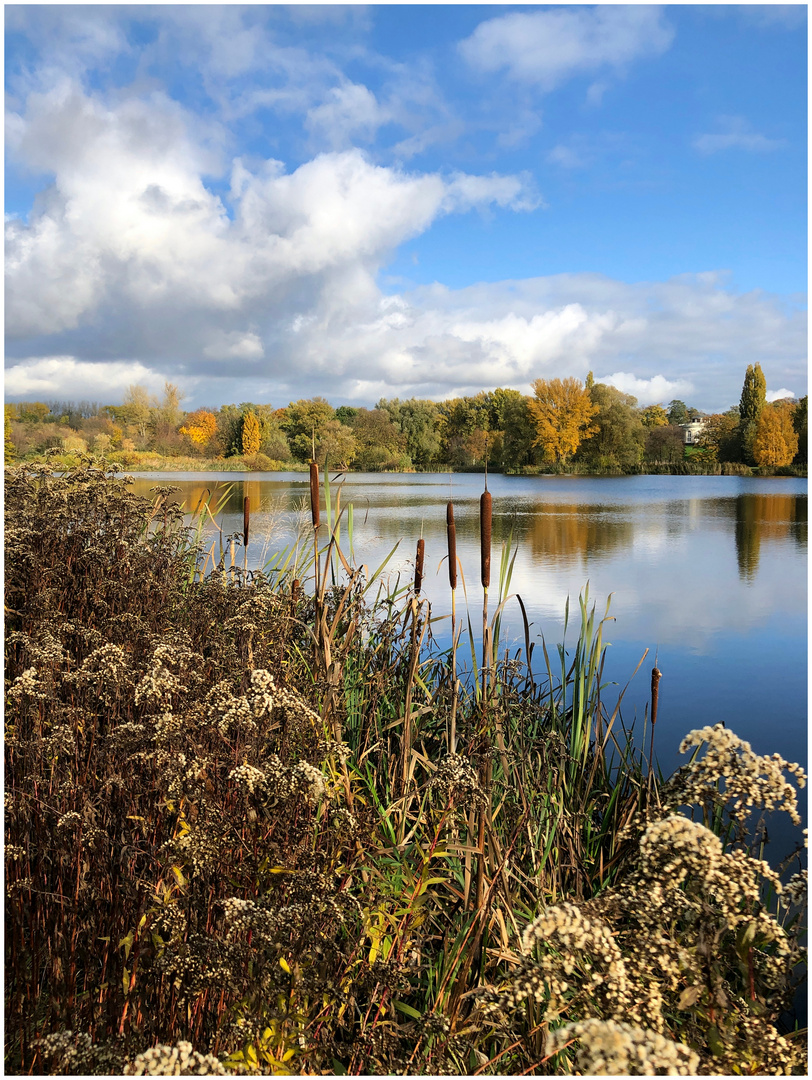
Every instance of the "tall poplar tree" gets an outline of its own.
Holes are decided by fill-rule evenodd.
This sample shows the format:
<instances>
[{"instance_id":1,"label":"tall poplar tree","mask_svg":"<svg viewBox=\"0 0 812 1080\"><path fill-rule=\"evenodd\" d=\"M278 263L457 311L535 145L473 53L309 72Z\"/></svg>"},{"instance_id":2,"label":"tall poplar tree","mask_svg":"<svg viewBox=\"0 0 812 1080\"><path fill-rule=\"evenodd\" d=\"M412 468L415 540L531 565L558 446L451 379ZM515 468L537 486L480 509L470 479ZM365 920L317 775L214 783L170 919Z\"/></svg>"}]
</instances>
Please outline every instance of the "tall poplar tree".
<instances>
[{"instance_id":1,"label":"tall poplar tree","mask_svg":"<svg viewBox=\"0 0 812 1080\"><path fill-rule=\"evenodd\" d=\"M254 412L248 411L243 418L242 433L242 449L243 455L251 455L255 454L259 451L261 442L261 431L258 419Z\"/></svg>"},{"instance_id":2,"label":"tall poplar tree","mask_svg":"<svg viewBox=\"0 0 812 1080\"><path fill-rule=\"evenodd\" d=\"M754 366L749 364L745 376L739 407L740 421L739 429L743 458L746 464L754 464L753 443L757 430L759 417L766 403L766 380L759 363Z\"/></svg>"}]
</instances>

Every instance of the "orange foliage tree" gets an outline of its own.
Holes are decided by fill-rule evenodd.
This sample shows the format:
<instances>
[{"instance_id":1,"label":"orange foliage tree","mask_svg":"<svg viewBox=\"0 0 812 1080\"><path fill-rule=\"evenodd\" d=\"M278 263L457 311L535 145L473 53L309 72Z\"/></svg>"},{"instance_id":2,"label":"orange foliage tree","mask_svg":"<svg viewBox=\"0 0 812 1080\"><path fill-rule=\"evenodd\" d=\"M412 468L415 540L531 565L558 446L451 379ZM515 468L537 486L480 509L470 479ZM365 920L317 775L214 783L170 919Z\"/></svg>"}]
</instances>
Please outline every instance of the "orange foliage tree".
<instances>
[{"instance_id":1,"label":"orange foliage tree","mask_svg":"<svg viewBox=\"0 0 812 1080\"><path fill-rule=\"evenodd\" d=\"M179 429L179 433L188 437L195 448L203 448L215 435L217 431L217 420L213 413L206 410L200 409L186 417L184 423Z\"/></svg>"},{"instance_id":2,"label":"orange foliage tree","mask_svg":"<svg viewBox=\"0 0 812 1080\"><path fill-rule=\"evenodd\" d=\"M799 440L793 425L793 407L785 402L777 402L771 406L764 407L759 415L753 445L753 456L758 466L780 467L790 464L798 450Z\"/></svg>"},{"instance_id":3,"label":"orange foliage tree","mask_svg":"<svg viewBox=\"0 0 812 1080\"><path fill-rule=\"evenodd\" d=\"M571 377L564 379L537 379L532 384L536 400L529 399L528 409L537 431L533 446L541 446L546 456L553 456L556 462L566 461L578 448L582 441L599 430L589 422L599 410L592 402L589 390L577 379Z\"/></svg>"}]
</instances>

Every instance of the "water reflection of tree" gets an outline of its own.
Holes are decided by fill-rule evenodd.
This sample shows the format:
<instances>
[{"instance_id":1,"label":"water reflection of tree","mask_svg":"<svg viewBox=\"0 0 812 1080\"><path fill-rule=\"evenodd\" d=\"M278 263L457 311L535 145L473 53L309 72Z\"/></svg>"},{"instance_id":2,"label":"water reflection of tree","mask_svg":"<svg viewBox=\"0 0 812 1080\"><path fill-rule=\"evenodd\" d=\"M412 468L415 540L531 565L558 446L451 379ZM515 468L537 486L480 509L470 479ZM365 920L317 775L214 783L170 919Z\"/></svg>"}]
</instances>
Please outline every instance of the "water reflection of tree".
<instances>
[{"instance_id":1,"label":"water reflection of tree","mask_svg":"<svg viewBox=\"0 0 812 1080\"><path fill-rule=\"evenodd\" d=\"M605 555L617 549L630 546L633 539L633 523L627 515L621 517L607 508L585 507L576 503L570 504L557 503L538 508L530 523L527 534L534 555L557 563L569 563L587 556Z\"/></svg>"},{"instance_id":2,"label":"water reflection of tree","mask_svg":"<svg viewBox=\"0 0 812 1080\"><path fill-rule=\"evenodd\" d=\"M762 541L781 541L790 538L803 547L807 542L807 500L804 496L785 494L741 494L735 499L735 535L739 576L750 584L755 578L758 568Z\"/></svg>"}]
</instances>

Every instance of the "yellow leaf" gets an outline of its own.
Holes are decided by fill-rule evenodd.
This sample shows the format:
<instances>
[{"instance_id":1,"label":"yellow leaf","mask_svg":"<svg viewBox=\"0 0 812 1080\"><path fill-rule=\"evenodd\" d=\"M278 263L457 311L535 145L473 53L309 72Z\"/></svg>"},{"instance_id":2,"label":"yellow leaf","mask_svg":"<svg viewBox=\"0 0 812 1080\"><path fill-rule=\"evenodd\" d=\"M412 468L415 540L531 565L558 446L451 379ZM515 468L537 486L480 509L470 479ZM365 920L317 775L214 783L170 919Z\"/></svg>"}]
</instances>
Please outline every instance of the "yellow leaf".
<instances>
[{"instance_id":1,"label":"yellow leaf","mask_svg":"<svg viewBox=\"0 0 812 1080\"><path fill-rule=\"evenodd\" d=\"M279 963L280 967L288 974L291 975L291 970L287 962L284 958L280 958Z\"/></svg>"}]
</instances>

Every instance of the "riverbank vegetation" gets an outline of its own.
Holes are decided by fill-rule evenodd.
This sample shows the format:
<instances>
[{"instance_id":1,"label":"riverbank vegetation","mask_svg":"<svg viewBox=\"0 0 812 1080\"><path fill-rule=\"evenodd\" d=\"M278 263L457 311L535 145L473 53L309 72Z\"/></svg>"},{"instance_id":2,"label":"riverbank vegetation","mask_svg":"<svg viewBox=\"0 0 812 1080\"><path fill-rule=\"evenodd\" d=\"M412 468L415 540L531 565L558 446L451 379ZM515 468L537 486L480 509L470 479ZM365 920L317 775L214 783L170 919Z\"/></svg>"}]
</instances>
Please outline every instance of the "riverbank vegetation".
<instances>
[{"instance_id":1,"label":"riverbank vegetation","mask_svg":"<svg viewBox=\"0 0 812 1080\"><path fill-rule=\"evenodd\" d=\"M468 567L468 613L460 598L453 507L447 509L450 638L483 627L477 648L441 646L436 618L421 593L422 557L417 543L414 579L403 589L352 566L348 515L339 545L340 491L323 498L314 464L310 528L296 547L258 573L241 570L240 546L251 543L250 511L213 570L164 488L143 500L106 464L87 460L60 476L47 465L19 465L6 473L6 1071L10 1073L493 1074L805 1073L806 1034L790 1018L800 968L805 876L802 846L782 864L764 861L763 828L747 833L754 812L782 813L800 826L796 790L806 779L799 765L758 755L721 724L686 735L684 768L666 782L652 767L659 673L653 669L651 711L636 740L622 726L622 693L610 697L602 621L583 595L573 641L533 642L506 652L498 629L510 588L511 549L490 553L490 499L482 497L480 586Z\"/></svg>"},{"instance_id":2,"label":"riverbank vegetation","mask_svg":"<svg viewBox=\"0 0 812 1080\"><path fill-rule=\"evenodd\" d=\"M532 397L507 388L444 401L381 399L374 409L332 406L320 396L279 407L249 402L184 412L178 388L167 382L162 399L153 398L143 386L131 385L121 405L63 401L23 402L6 406L6 460L39 460L47 449L60 449L68 467L88 450L105 455L130 471L263 471L304 468L311 458L341 469L387 471L488 468L513 473L562 472L596 475L639 473L696 473L758 475L805 475L807 466L807 398L767 403L765 378L758 365L747 370L740 403L724 413L708 416L678 400L641 408L633 397L588 376L585 385L574 379L536 379ZM687 436L685 424L695 426Z\"/></svg>"}]
</instances>

